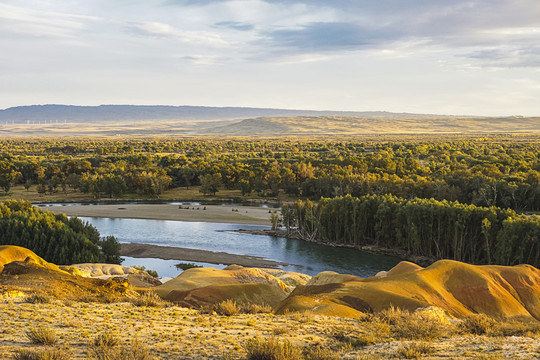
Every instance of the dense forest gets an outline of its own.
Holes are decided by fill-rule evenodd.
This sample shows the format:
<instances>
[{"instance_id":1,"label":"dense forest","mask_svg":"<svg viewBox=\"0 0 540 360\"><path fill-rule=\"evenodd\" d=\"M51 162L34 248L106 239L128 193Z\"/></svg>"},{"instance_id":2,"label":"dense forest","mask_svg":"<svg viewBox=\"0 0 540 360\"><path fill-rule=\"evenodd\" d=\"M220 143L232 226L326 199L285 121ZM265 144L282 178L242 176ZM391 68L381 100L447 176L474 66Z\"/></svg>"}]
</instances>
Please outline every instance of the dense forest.
<instances>
[{"instance_id":1,"label":"dense forest","mask_svg":"<svg viewBox=\"0 0 540 360\"><path fill-rule=\"evenodd\" d=\"M540 210L540 148L536 137L504 136L483 138L463 137L403 139L352 139L345 141L308 141L295 139L267 140L166 139L150 140L78 140L14 139L0 141L0 187L7 194L14 185L23 185L28 189L34 187L43 195L58 192L78 191L90 194L95 198L120 198L128 193L157 198L170 188L200 186L201 193L214 194L222 189L235 190L243 196L306 198L317 200L322 197L378 195L391 194L406 199L421 198L454 201L479 206L509 208L519 212Z\"/></svg>"},{"instance_id":2,"label":"dense forest","mask_svg":"<svg viewBox=\"0 0 540 360\"><path fill-rule=\"evenodd\" d=\"M0 245L15 245L28 248L47 261L61 265L89 262L102 262L119 264L123 260L119 257L120 245L112 235L102 238L96 228L75 217L69 218L62 214L56 214L33 207L29 202L8 200L0 203Z\"/></svg>"},{"instance_id":3,"label":"dense forest","mask_svg":"<svg viewBox=\"0 0 540 360\"><path fill-rule=\"evenodd\" d=\"M424 256L434 259L452 259L477 264L515 265L525 263L540 267L540 217L519 215L513 210L494 207L480 207L453 202L430 199L416 199L408 200L390 195L367 195L360 198L348 196L330 199L324 198L315 204L308 200L282 206L282 221L288 232L292 227L299 237L305 240L336 245L353 246L374 245L386 248L403 250L410 254Z\"/></svg>"}]
</instances>

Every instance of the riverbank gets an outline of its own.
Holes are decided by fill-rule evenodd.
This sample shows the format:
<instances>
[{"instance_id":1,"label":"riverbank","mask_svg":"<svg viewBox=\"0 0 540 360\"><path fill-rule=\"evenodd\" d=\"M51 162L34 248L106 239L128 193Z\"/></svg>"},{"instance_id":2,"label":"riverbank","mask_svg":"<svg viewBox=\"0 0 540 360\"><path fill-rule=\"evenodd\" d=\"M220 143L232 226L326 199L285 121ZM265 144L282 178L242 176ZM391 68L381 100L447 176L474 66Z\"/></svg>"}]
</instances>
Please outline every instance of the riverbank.
<instances>
[{"instance_id":1,"label":"riverbank","mask_svg":"<svg viewBox=\"0 0 540 360\"><path fill-rule=\"evenodd\" d=\"M372 254L392 256L424 266L428 266L437 260L437 259L411 254L406 251L399 249L393 249L381 247L374 245L367 245L359 246L330 243L325 243L313 242L327 246L349 248L361 250ZM292 239L303 241L309 241L302 238L296 231L292 230L288 232L280 229L276 230L263 230L240 229L234 231L236 232L257 235L278 237Z\"/></svg>"},{"instance_id":2,"label":"riverbank","mask_svg":"<svg viewBox=\"0 0 540 360\"><path fill-rule=\"evenodd\" d=\"M43 208L56 213L63 213L69 216L90 217L119 218L166 220L197 222L230 223L235 224L264 225L270 226L270 216L269 209L260 207L250 206L210 205L184 205L160 204L114 204L92 205L51 205Z\"/></svg>"},{"instance_id":3,"label":"riverbank","mask_svg":"<svg viewBox=\"0 0 540 360\"><path fill-rule=\"evenodd\" d=\"M125 244L121 244L120 256L127 256L137 258L157 258L165 260L174 260L183 261L202 262L214 264L232 265L233 264L249 267L255 267L276 268L280 266L285 266L290 264L265 259L257 256L241 255L227 253L176 247L163 246L135 243L129 243Z\"/></svg>"}]
</instances>

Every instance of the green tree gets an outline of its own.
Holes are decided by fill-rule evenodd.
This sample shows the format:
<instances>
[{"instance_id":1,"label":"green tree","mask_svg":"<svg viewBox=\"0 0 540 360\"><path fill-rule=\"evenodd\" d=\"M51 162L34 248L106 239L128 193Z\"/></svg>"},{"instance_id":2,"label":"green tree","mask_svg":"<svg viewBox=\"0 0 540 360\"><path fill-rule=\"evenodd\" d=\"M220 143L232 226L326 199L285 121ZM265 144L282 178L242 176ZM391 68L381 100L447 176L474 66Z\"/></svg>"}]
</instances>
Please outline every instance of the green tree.
<instances>
[{"instance_id":1,"label":"green tree","mask_svg":"<svg viewBox=\"0 0 540 360\"><path fill-rule=\"evenodd\" d=\"M221 175L216 173L214 174L207 174L201 177L201 186L199 190L199 192L200 192L206 195L211 194L211 195L215 195L218 191L221 185Z\"/></svg>"}]
</instances>

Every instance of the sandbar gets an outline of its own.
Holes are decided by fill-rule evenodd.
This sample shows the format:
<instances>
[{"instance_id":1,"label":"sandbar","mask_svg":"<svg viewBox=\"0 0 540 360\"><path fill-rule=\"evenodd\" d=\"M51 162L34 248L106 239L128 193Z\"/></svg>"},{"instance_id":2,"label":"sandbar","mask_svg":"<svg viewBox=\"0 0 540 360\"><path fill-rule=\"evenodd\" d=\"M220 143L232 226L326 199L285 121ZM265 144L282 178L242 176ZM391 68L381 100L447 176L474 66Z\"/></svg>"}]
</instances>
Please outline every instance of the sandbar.
<instances>
[{"instance_id":1,"label":"sandbar","mask_svg":"<svg viewBox=\"0 0 540 360\"><path fill-rule=\"evenodd\" d=\"M231 254L223 252L217 252L176 247L163 246L135 243L125 243L121 245L121 255L137 258L157 258L167 260L174 260L200 262L229 265L234 264L249 267L263 267L276 268L280 266L289 264L268 260L261 257L255 256Z\"/></svg>"},{"instance_id":2,"label":"sandbar","mask_svg":"<svg viewBox=\"0 0 540 360\"><path fill-rule=\"evenodd\" d=\"M160 220L169 220L195 222L206 222L239 224L262 225L270 226L270 214L267 208L244 206L216 205L182 205L180 209L178 205L166 204L105 204L101 205L53 205L42 208L57 213L63 213L69 216L120 218L147 219Z\"/></svg>"}]
</instances>

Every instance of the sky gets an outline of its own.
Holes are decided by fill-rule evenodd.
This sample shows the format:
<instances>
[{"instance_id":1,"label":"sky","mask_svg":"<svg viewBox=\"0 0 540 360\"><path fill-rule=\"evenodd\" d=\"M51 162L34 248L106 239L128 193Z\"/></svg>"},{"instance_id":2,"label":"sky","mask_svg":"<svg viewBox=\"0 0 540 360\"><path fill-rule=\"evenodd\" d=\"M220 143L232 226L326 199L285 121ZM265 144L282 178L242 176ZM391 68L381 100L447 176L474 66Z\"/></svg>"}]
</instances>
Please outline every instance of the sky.
<instances>
[{"instance_id":1,"label":"sky","mask_svg":"<svg viewBox=\"0 0 540 360\"><path fill-rule=\"evenodd\" d=\"M61 104L84 105L115 104L231 106L324 110L381 111L438 114L502 116L512 115L540 116L540 0L530 0L197 0L0 0L0 108L37 104Z\"/></svg>"}]
</instances>

